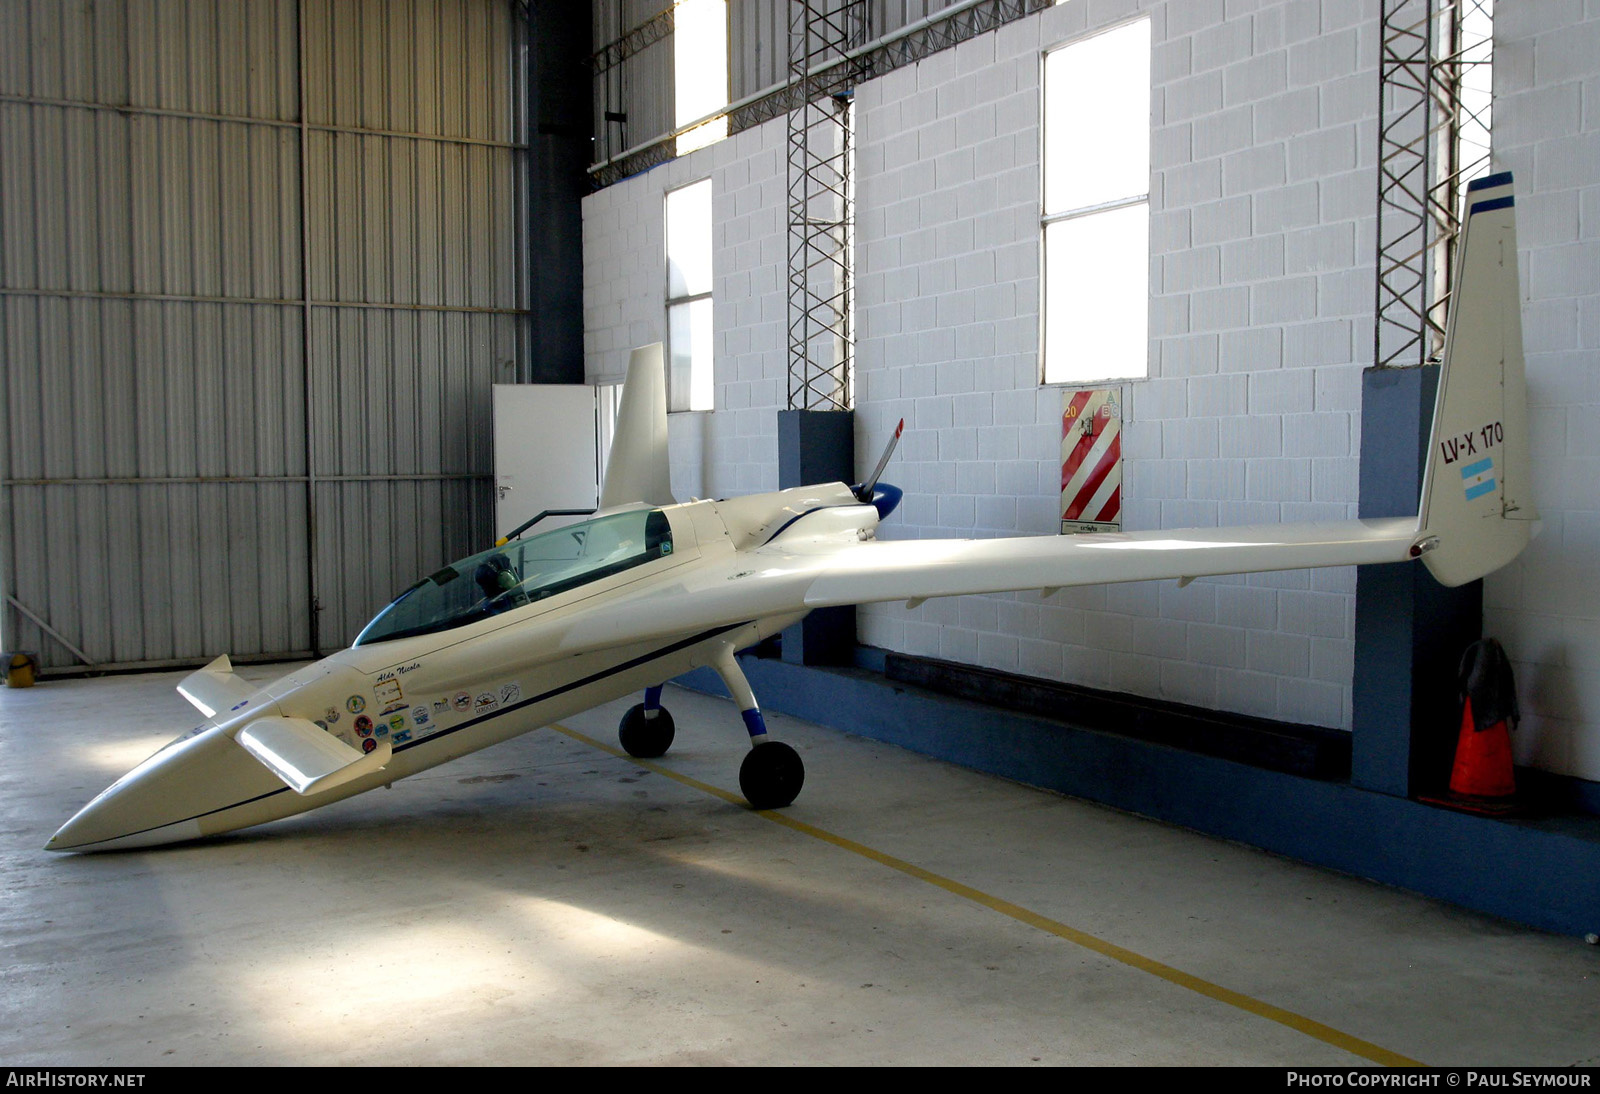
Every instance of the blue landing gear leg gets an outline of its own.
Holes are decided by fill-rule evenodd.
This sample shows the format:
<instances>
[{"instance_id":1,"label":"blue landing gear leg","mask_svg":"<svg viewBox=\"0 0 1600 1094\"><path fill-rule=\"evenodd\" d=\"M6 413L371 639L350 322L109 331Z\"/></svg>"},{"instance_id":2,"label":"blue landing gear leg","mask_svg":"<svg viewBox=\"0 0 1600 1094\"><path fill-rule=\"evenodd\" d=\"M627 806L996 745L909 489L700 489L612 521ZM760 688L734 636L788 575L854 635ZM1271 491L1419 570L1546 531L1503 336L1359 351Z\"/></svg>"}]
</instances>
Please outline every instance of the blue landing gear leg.
<instances>
[{"instance_id":1,"label":"blue landing gear leg","mask_svg":"<svg viewBox=\"0 0 1600 1094\"><path fill-rule=\"evenodd\" d=\"M631 756L638 758L658 758L668 751L675 737L675 724L669 712L659 704L663 686L658 685L646 689L644 702L633 707L624 715L619 726L619 740L624 750Z\"/></svg>"},{"instance_id":2,"label":"blue landing gear leg","mask_svg":"<svg viewBox=\"0 0 1600 1094\"><path fill-rule=\"evenodd\" d=\"M780 808L792 804L804 783L804 765L798 753L787 744L770 738L763 718L747 681L738 665L732 649L725 649L714 666L737 703L750 736L752 748L741 764L739 779L741 791L751 806L759 810Z\"/></svg>"}]
</instances>

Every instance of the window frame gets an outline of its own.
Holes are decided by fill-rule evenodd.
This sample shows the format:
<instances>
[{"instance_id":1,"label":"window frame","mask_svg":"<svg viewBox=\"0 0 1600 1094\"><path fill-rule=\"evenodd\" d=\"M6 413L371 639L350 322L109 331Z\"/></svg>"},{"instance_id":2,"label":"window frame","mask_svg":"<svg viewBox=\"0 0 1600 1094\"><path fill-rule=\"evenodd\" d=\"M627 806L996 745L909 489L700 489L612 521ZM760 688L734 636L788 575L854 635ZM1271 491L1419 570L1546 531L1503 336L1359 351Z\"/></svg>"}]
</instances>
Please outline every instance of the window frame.
<instances>
[{"instance_id":1,"label":"window frame","mask_svg":"<svg viewBox=\"0 0 1600 1094\"><path fill-rule=\"evenodd\" d=\"M727 138L729 129L727 113L731 75L729 60L726 0L678 0L673 37L674 130L682 130L674 140L673 156L686 155ZM700 66L684 63L692 59L703 64L709 55L720 61L720 93L708 97L703 104L692 101L705 91L701 80L686 78L685 72L700 72ZM689 41L690 31L714 29L716 41Z\"/></svg>"},{"instance_id":2,"label":"window frame","mask_svg":"<svg viewBox=\"0 0 1600 1094\"><path fill-rule=\"evenodd\" d=\"M1040 118L1039 136L1040 192L1039 216L1039 350L1038 371L1040 386L1087 387L1142 381L1150 378L1149 323L1152 286L1149 217L1153 189L1150 183L1153 159L1150 152L1155 130L1149 114L1154 104L1153 66L1154 28L1152 17L1146 14L1122 20L1056 43L1041 51L1039 59ZM1125 195L1051 211L1049 170L1050 132L1048 65L1052 55L1143 23L1149 38L1145 68L1146 120L1144 192ZM1120 369L1092 375L1072 376L1051 375L1050 255L1048 241L1052 226L1137 208L1145 209L1145 241L1140 268L1143 286L1144 346L1141 369L1135 373ZM1061 341L1064 336L1058 328L1054 340Z\"/></svg>"},{"instance_id":3,"label":"window frame","mask_svg":"<svg viewBox=\"0 0 1600 1094\"><path fill-rule=\"evenodd\" d=\"M711 207L715 196L711 178L707 176L666 190L663 194L662 211L663 215L664 343L667 378L668 411L672 413L707 412L715 409L714 329L708 333L703 379L706 389L703 405L696 405L696 393L701 386L697 384L696 361L691 355L687 384L677 383L673 333L673 317L675 309L692 309L694 305L705 304L708 311L712 310L715 284L713 218L707 217L708 238L704 239L707 255L707 286L704 291L674 295L672 280L672 243L670 206L673 196L703 185L707 188L707 205ZM692 312L688 319L693 322Z\"/></svg>"}]
</instances>

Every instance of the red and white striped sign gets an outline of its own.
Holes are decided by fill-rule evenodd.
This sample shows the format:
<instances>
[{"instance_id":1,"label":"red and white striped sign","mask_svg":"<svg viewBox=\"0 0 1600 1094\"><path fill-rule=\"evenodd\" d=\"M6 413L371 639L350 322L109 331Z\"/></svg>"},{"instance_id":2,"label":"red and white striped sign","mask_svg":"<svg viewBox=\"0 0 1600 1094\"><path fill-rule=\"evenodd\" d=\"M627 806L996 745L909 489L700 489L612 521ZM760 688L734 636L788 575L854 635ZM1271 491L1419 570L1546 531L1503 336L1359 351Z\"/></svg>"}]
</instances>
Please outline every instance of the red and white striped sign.
<instances>
[{"instance_id":1,"label":"red and white striped sign","mask_svg":"<svg viewBox=\"0 0 1600 1094\"><path fill-rule=\"evenodd\" d=\"M1061 533L1120 530L1121 447L1120 442L1121 409L1116 389L1064 391L1061 452L1062 462Z\"/></svg>"}]
</instances>

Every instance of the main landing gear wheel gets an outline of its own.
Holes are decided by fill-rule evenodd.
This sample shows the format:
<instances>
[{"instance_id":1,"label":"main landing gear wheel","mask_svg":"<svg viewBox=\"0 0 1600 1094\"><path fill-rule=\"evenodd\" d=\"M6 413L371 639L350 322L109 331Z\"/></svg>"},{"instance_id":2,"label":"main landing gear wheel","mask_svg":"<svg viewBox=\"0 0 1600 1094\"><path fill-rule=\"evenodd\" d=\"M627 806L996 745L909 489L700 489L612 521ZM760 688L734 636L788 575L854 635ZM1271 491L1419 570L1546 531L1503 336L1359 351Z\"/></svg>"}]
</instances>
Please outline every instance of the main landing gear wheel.
<instances>
[{"instance_id":1,"label":"main landing gear wheel","mask_svg":"<svg viewBox=\"0 0 1600 1094\"><path fill-rule=\"evenodd\" d=\"M675 726L673 718L665 708L658 708L654 718L646 718L644 704L636 704L624 716L619 725L619 738L622 748L631 756L638 758L656 758L665 754L673 742L675 735Z\"/></svg>"},{"instance_id":2,"label":"main landing gear wheel","mask_svg":"<svg viewBox=\"0 0 1600 1094\"><path fill-rule=\"evenodd\" d=\"M789 745L780 741L769 741L754 746L742 762L739 775L740 788L746 799L755 809L762 810L779 808L791 804L800 792L804 781L804 765L798 753Z\"/></svg>"}]
</instances>

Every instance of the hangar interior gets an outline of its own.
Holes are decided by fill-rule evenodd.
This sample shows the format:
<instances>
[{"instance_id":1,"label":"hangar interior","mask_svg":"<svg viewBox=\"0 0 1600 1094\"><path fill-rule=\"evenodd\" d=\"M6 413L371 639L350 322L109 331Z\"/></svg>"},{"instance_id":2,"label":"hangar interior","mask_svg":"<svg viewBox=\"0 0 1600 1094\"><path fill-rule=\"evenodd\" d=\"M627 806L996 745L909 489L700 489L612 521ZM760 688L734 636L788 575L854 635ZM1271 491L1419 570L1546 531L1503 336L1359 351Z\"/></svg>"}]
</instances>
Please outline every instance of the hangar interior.
<instances>
[{"instance_id":1,"label":"hangar interior","mask_svg":"<svg viewBox=\"0 0 1600 1094\"><path fill-rule=\"evenodd\" d=\"M6 752L9 987L8 1056L34 1062L1006 1062L1590 1062L1600 914L1600 432L1588 425L1600 395L1600 11L1577 0L721 0L93 1L0 2L0 594L0 647L34 655L40 686L0 694ZM720 735L739 728L706 668L668 692L685 739L664 761L636 761L610 747L618 704L322 813L177 849L63 858L36 849L71 810L187 724L172 684L224 652L257 684L345 646L397 592L495 540L494 384L620 384L635 346L666 343L671 487L677 499L734 497L824 479L860 482L904 421L886 477L906 492L885 540L1061 534L1066 410L1076 389L1110 392L1120 429L1116 523L1130 532L1414 513L1466 185L1504 171L1514 175L1532 473L1542 530L1516 562L1448 595L1415 566L1350 567L903 601L821 613L741 659L763 707L814 768L804 796L782 815L750 812L729 790ZM1418 801L1442 790L1460 718L1456 665L1480 634L1500 639L1516 672L1519 815L1489 818Z\"/></svg>"}]
</instances>

